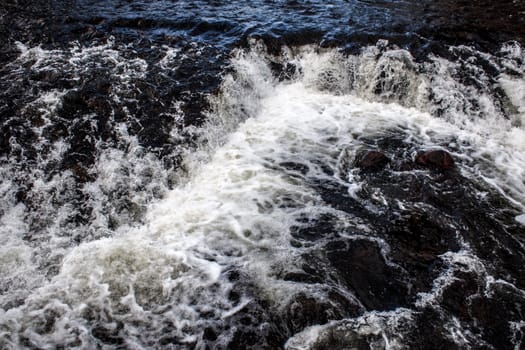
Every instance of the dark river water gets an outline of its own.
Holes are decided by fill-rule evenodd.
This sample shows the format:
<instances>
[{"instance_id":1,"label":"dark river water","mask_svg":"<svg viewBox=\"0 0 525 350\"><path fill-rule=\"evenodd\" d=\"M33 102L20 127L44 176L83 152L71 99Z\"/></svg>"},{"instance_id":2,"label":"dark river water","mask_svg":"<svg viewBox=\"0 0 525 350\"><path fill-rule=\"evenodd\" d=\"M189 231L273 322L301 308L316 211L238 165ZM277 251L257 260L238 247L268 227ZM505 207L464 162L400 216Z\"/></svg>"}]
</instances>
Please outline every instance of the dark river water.
<instances>
[{"instance_id":1,"label":"dark river water","mask_svg":"<svg viewBox=\"0 0 525 350\"><path fill-rule=\"evenodd\" d=\"M525 4L521 1L269 1L2 0L0 10L0 349L523 349L525 345Z\"/></svg>"}]
</instances>

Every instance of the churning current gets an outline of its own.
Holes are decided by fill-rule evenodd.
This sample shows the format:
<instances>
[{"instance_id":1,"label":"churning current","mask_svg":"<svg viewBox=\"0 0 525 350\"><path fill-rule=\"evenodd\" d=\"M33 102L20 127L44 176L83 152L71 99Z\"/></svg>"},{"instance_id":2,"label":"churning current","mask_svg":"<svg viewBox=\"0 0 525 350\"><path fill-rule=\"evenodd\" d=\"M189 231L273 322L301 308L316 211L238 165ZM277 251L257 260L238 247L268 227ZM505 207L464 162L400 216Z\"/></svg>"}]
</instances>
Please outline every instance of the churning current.
<instances>
[{"instance_id":1,"label":"churning current","mask_svg":"<svg viewBox=\"0 0 525 350\"><path fill-rule=\"evenodd\" d=\"M0 349L521 349L525 343L525 6L519 2L401 1L172 1L7 0L0 7Z\"/></svg>"}]
</instances>

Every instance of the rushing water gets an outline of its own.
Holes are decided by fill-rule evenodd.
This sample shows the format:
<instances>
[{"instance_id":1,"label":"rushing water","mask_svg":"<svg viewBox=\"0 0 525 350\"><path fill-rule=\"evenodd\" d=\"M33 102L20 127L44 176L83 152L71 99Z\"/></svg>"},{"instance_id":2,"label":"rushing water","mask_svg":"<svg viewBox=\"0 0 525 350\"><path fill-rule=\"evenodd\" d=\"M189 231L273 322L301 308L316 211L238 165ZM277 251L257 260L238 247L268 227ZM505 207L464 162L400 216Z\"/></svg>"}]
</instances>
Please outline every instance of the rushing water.
<instances>
[{"instance_id":1,"label":"rushing water","mask_svg":"<svg viewBox=\"0 0 525 350\"><path fill-rule=\"evenodd\" d=\"M55 1L8 1L0 5L1 73L0 90L0 348L5 349L454 349L521 349L525 331L525 64L524 34L525 10L520 2L489 3L386 1ZM429 150L445 150L454 158L454 169L443 171L416 163L417 155ZM374 170L358 166L361 155L377 150L390 159Z\"/></svg>"}]
</instances>

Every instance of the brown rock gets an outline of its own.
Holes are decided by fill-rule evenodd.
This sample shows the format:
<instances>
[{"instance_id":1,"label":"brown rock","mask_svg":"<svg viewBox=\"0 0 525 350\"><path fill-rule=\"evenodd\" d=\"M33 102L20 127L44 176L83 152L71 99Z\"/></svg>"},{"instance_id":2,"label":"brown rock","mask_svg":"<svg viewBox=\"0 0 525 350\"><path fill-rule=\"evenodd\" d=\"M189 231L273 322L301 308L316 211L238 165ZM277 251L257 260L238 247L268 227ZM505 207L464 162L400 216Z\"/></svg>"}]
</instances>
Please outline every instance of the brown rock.
<instances>
[{"instance_id":1,"label":"brown rock","mask_svg":"<svg viewBox=\"0 0 525 350\"><path fill-rule=\"evenodd\" d=\"M441 170L449 170L454 168L455 164L454 160L451 155L447 152L443 150L434 150L432 151L428 151L420 154L416 157L415 162L419 165L434 169Z\"/></svg>"},{"instance_id":2,"label":"brown rock","mask_svg":"<svg viewBox=\"0 0 525 350\"><path fill-rule=\"evenodd\" d=\"M354 164L355 166L364 170L377 170L383 167L388 164L390 160L384 153L377 151L367 151L357 155Z\"/></svg>"}]
</instances>

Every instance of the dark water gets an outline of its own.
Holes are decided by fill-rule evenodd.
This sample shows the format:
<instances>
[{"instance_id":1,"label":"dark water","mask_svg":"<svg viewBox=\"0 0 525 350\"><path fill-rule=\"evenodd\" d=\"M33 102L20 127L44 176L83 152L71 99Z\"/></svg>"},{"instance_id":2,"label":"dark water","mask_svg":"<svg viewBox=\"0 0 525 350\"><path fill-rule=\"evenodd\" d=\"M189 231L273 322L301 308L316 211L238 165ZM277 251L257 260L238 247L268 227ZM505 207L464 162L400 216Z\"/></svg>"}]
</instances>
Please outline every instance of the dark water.
<instances>
[{"instance_id":1,"label":"dark water","mask_svg":"<svg viewBox=\"0 0 525 350\"><path fill-rule=\"evenodd\" d=\"M13 349L99 348L110 349L519 349L523 347L525 292L525 5L519 1L85 1L6 1L0 4L0 348Z\"/></svg>"}]
</instances>

